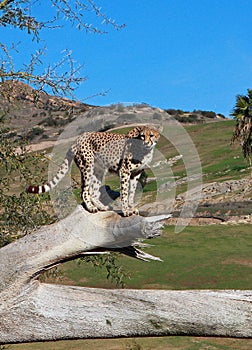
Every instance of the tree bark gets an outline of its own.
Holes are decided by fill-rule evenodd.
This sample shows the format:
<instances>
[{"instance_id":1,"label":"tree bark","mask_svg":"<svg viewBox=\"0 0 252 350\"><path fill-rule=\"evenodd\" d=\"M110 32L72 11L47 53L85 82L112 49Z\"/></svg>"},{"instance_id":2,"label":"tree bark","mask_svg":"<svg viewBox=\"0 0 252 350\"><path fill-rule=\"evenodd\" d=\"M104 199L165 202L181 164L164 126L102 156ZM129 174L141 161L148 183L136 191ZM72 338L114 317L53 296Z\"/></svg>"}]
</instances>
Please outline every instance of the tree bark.
<instances>
[{"instance_id":1,"label":"tree bark","mask_svg":"<svg viewBox=\"0 0 252 350\"><path fill-rule=\"evenodd\" d=\"M1 295L0 316L0 343L11 343L65 339L145 336L180 335L252 337L252 291L212 291L126 290L111 290L47 284L37 281L38 275L45 270L65 260L73 259L81 254L101 249L113 250L133 246L136 239L149 238L159 233L164 216L145 218L138 216L123 218L114 212L100 212L96 214L89 214L79 206L69 217L55 224L44 227L0 249L0 291ZM139 257L149 259L158 259L142 252Z\"/></svg>"}]
</instances>

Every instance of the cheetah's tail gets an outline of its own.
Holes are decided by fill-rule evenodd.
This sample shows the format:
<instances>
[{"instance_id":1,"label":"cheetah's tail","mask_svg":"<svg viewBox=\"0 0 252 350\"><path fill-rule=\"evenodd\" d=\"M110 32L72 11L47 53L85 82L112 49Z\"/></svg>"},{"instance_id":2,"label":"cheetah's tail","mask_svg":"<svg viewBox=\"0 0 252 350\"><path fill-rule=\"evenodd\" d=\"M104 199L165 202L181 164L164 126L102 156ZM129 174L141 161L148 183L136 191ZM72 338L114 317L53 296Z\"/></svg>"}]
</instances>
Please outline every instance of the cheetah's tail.
<instances>
[{"instance_id":1,"label":"cheetah's tail","mask_svg":"<svg viewBox=\"0 0 252 350\"><path fill-rule=\"evenodd\" d=\"M67 155L60 167L57 173L53 178L53 179L46 184L34 186L29 186L26 188L26 192L35 194L39 194L43 193L48 192L58 184L64 177L67 173L69 169L70 164L72 160L72 158Z\"/></svg>"}]
</instances>

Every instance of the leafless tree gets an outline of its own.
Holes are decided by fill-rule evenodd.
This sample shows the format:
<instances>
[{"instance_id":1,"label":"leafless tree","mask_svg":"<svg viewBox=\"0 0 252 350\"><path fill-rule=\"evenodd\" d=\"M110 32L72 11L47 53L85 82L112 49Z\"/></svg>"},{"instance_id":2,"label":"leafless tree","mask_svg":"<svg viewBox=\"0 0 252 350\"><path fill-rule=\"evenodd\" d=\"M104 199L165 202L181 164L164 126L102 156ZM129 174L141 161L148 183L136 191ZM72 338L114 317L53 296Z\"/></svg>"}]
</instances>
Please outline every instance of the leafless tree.
<instances>
[{"instance_id":1,"label":"leafless tree","mask_svg":"<svg viewBox=\"0 0 252 350\"><path fill-rule=\"evenodd\" d=\"M84 1L74 0L70 1L64 0L51 0L46 2L48 7L48 18L42 21L33 16L33 8L40 5L37 0L2 0L0 3L0 29L2 26L2 31L7 33L12 28L16 28L27 33L27 47L30 40L41 42L41 33L43 30L56 29L60 30L65 20L78 30L83 30L88 33L103 34L107 33L106 29L110 27L118 30L124 27L124 25L119 25L105 14L93 1L89 0ZM2 35L0 41L0 77L2 81L9 80L20 80L28 83L38 90L44 90L54 94L74 97L74 91L79 84L86 80L86 76L82 76L82 66L74 61L71 50L65 50L61 58L55 63L49 64L42 72L41 67L44 67L43 56L45 53L46 46L39 47L36 51L32 53L29 62L23 62L22 66L18 68L13 57L13 53L18 50L18 43L12 43L7 40L8 35ZM97 27L91 24L92 19L97 23Z\"/></svg>"}]
</instances>

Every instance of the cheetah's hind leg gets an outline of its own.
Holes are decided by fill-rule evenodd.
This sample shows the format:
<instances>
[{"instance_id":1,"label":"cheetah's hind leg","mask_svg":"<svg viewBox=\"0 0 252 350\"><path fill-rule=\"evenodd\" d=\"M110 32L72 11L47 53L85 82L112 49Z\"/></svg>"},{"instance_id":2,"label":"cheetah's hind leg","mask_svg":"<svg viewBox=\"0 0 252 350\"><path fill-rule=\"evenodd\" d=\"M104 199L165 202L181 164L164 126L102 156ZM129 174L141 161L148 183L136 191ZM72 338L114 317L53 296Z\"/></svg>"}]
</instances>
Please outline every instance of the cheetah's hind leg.
<instances>
[{"instance_id":1,"label":"cheetah's hind leg","mask_svg":"<svg viewBox=\"0 0 252 350\"><path fill-rule=\"evenodd\" d=\"M134 174L131 174L131 176L129 182L128 200L129 210L130 208L129 212L132 214L139 215L139 211L135 206L134 200L135 196L135 194L138 182L142 172L142 170Z\"/></svg>"},{"instance_id":2,"label":"cheetah's hind leg","mask_svg":"<svg viewBox=\"0 0 252 350\"><path fill-rule=\"evenodd\" d=\"M133 207L133 203L132 202L132 207L129 206L129 199L130 179L130 172L126 170L128 169L122 168L121 167L120 174L121 194L121 198L122 210L123 216L126 217L133 215L138 215L139 213L137 209ZM134 196L134 193L131 194L131 200ZM135 189L136 188L133 188L133 193Z\"/></svg>"},{"instance_id":3,"label":"cheetah's hind leg","mask_svg":"<svg viewBox=\"0 0 252 350\"><path fill-rule=\"evenodd\" d=\"M91 183L90 196L91 201L96 208L101 211L106 211L110 209L110 207L103 204L100 200L101 192L100 190L102 186L102 179L97 174L93 174Z\"/></svg>"},{"instance_id":4,"label":"cheetah's hind leg","mask_svg":"<svg viewBox=\"0 0 252 350\"><path fill-rule=\"evenodd\" d=\"M82 187L81 197L82 197L84 207L91 213L95 213L98 212L99 209L93 204L91 195L92 179L92 175L90 175L92 172L92 167L89 168L91 169L86 169L82 170L81 168Z\"/></svg>"}]
</instances>

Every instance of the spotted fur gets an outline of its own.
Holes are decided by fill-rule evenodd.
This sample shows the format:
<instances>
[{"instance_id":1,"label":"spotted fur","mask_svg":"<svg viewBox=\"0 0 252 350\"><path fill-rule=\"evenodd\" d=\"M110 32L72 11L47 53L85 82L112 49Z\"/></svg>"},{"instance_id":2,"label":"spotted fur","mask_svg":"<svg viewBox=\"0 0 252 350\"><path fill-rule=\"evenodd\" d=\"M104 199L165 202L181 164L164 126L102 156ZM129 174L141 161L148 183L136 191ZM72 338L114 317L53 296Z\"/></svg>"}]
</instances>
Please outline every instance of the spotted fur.
<instances>
[{"instance_id":1,"label":"spotted fur","mask_svg":"<svg viewBox=\"0 0 252 350\"><path fill-rule=\"evenodd\" d=\"M88 132L81 135L72 146L67 153L66 157L57 173L54 177L48 184L37 186L29 186L26 192L33 193L41 193L49 191L58 184L68 171L73 158L81 173L82 188L81 193L84 204L87 210L93 213L99 210L106 210L110 209L99 200L102 181L107 171L115 172L120 176L121 198L123 215L128 216L139 212L134 206L134 198L137 182L143 170L151 161L153 156L154 148L160 136L157 130L146 126L139 126L129 131L127 135L116 134L109 132Z\"/></svg>"}]
</instances>

